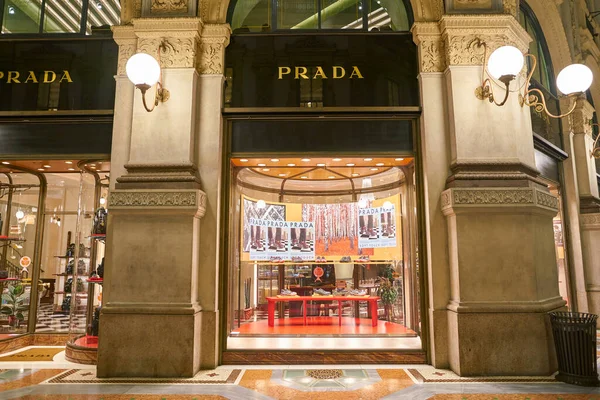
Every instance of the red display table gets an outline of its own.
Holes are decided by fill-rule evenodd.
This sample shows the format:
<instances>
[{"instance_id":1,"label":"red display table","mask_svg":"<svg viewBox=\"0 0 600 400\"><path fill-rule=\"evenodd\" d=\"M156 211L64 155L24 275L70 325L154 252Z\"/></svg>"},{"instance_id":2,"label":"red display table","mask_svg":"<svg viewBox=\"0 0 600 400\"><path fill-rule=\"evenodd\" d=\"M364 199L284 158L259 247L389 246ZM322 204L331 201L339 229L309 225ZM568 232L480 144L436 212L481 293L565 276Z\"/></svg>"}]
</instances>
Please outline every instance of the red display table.
<instances>
[{"instance_id":1,"label":"red display table","mask_svg":"<svg viewBox=\"0 0 600 400\"><path fill-rule=\"evenodd\" d=\"M345 301L354 301L358 302L363 301L368 301L372 322L372 326L376 327L378 323L377 306L377 301L381 298L377 296L280 296L276 297L267 297L268 305L268 326L273 327L274 325L275 304L278 302L290 302L295 301L302 302L303 314L303 324L307 326L307 316L306 311L307 302L312 301L338 301L338 318L339 326L341 326L342 302Z\"/></svg>"}]
</instances>

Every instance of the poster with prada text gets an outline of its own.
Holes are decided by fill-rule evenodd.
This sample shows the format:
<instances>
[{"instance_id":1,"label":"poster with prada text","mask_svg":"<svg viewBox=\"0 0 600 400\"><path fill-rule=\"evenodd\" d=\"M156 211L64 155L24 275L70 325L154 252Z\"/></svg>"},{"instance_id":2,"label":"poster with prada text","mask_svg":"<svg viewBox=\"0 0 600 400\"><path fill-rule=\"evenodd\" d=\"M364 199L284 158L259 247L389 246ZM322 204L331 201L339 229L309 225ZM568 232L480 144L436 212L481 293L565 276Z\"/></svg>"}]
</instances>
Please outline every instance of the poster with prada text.
<instances>
[{"instance_id":1,"label":"poster with prada text","mask_svg":"<svg viewBox=\"0 0 600 400\"><path fill-rule=\"evenodd\" d=\"M265 261L299 261L314 260L315 256L315 227L314 222L282 221L274 221L250 218L249 222L250 228L250 260Z\"/></svg>"},{"instance_id":2,"label":"poster with prada text","mask_svg":"<svg viewBox=\"0 0 600 400\"><path fill-rule=\"evenodd\" d=\"M358 243L359 249L397 247L396 234L396 219L395 206L392 204L388 206L368 208L359 208Z\"/></svg>"}]
</instances>

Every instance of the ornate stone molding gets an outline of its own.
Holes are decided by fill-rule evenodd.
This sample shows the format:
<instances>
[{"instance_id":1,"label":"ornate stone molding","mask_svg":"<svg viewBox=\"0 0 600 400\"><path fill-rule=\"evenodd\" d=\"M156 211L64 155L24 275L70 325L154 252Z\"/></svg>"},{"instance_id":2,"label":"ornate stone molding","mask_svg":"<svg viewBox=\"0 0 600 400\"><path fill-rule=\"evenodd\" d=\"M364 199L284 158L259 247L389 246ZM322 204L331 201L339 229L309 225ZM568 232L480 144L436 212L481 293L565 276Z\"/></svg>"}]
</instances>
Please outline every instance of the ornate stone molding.
<instances>
[{"instance_id":1,"label":"ornate stone molding","mask_svg":"<svg viewBox=\"0 0 600 400\"><path fill-rule=\"evenodd\" d=\"M129 58L136 52L137 44L137 38L133 26L129 25L125 26L112 26L113 38L119 47L118 60L117 75L125 75L125 65Z\"/></svg>"},{"instance_id":2,"label":"ornate stone molding","mask_svg":"<svg viewBox=\"0 0 600 400\"><path fill-rule=\"evenodd\" d=\"M594 229L600 229L600 216L599 212L594 214L581 214L580 219L580 224L582 228L587 229L593 228Z\"/></svg>"},{"instance_id":3,"label":"ornate stone molding","mask_svg":"<svg viewBox=\"0 0 600 400\"><path fill-rule=\"evenodd\" d=\"M509 15L445 15L440 22L440 27L446 50L446 65L483 65L484 48L477 46L477 41L481 40L486 42L488 49L488 56L498 47L509 44L515 46L526 54L531 38L519 24L513 16Z\"/></svg>"},{"instance_id":4,"label":"ornate stone molding","mask_svg":"<svg viewBox=\"0 0 600 400\"><path fill-rule=\"evenodd\" d=\"M137 18L141 17L142 0L121 0L121 25L129 24L133 18Z\"/></svg>"},{"instance_id":5,"label":"ornate stone molding","mask_svg":"<svg viewBox=\"0 0 600 400\"><path fill-rule=\"evenodd\" d=\"M412 30L414 42L418 45L419 55L419 65L421 73L436 72L443 72L446 68L445 46L441 36L438 23L415 23Z\"/></svg>"},{"instance_id":6,"label":"ornate stone molding","mask_svg":"<svg viewBox=\"0 0 600 400\"><path fill-rule=\"evenodd\" d=\"M228 24L207 24L204 27L199 45L197 64L198 71L202 74L224 74L224 66L225 48L229 43L231 30Z\"/></svg>"},{"instance_id":7,"label":"ornate stone molding","mask_svg":"<svg viewBox=\"0 0 600 400\"><path fill-rule=\"evenodd\" d=\"M519 9L519 5L518 4L519 0L504 0L503 3L504 14L509 14L517 18L518 18Z\"/></svg>"},{"instance_id":8,"label":"ornate stone molding","mask_svg":"<svg viewBox=\"0 0 600 400\"><path fill-rule=\"evenodd\" d=\"M191 17L196 16L197 0L142 0L142 17L178 16L179 17Z\"/></svg>"},{"instance_id":9,"label":"ornate stone molding","mask_svg":"<svg viewBox=\"0 0 600 400\"><path fill-rule=\"evenodd\" d=\"M505 207L538 207L553 211L558 211L558 199L549 193L540 190L536 188L516 188L506 189L484 188L452 188L443 192L441 198L441 204L442 210L445 215L453 214L456 208Z\"/></svg>"},{"instance_id":10,"label":"ornate stone molding","mask_svg":"<svg viewBox=\"0 0 600 400\"><path fill-rule=\"evenodd\" d=\"M175 191L161 190L115 190L110 193L110 209L129 208L193 208L198 210L198 216L203 216L206 208L206 194L199 190L179 190Z\"/></svg>"},{"instance_id":11,"label":"ornate stone molding","mask_svg":"<svg viewBox=\"0 0 600 400\"><path fill-rule=\"evenodd\" d=\"M590 122L592 119L595 111L593 106L583 97L579 97L576 101L576 107L571 117L571 129L574 134L585 134L591 136L593 131Z\"/></svg>"}]
</instances>

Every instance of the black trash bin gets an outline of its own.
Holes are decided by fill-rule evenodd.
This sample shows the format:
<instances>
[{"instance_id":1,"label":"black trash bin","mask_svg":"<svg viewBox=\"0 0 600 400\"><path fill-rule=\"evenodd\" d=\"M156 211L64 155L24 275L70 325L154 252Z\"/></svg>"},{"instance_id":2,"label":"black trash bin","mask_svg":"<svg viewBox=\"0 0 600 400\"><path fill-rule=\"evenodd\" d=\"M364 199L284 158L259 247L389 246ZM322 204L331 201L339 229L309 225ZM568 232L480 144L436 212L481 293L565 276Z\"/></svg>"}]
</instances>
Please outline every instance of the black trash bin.
<instances>
[{"instance_id":1,"label":"black trash bin","mask_svg":"<svg viewBox=\"0 0 600 400\"><path fill-rule=\"evenodd\" d=\"M599 382L597 370L596 355L596 321L598 316L594 314L567 312L550 312L550 317L559 369L556 379L566 383L587 386L598 386Z\"/></svg>"}]
</instances>

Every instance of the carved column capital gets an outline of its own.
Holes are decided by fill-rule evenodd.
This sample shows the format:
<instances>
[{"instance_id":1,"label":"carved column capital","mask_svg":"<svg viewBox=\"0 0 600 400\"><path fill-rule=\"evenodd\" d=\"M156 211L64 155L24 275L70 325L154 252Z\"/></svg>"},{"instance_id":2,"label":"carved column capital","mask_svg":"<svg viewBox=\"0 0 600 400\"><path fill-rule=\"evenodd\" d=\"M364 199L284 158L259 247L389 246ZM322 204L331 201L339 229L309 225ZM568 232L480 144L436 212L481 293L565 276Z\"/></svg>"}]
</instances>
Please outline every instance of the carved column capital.
<instances>
[{"instance_id":1,"label":"carved column capital","mask_svg":"<svg viewBox=\"0 0 600 400\"><path fill-rule=\"evenodd\" d=\"M224 67L225 47L229 44L231 32L231 27L227 24L206 24L203 29L198 51L197 68L200 74L224 74Z\"/></svg>"},{"instance_id":2,"label":"carved column capital","mask_svg":"<svg viewBox=\"0 0 600 400\"><path fill-rule=\"evenodd\" d=\"M137 46L137 38L133 26L130 25L112 26L113 38L119 47L117 73L117 75L125 75L125 66L129 58L136 52Z\"/></svg>"},{"instance_id":3,"label":"carved column capital","mask_svg":"<svg viewBox=\"0 0 600 400\"><path fill-rule=\"evenodd\" d=\"M529 43L531 38L514 17L510 15L494 14L483 17L479 15L445 15L440 22L440 27L446 50L446 65L483 65L484 48L477 46L478 39L487 43L488 55L500 46L511 45L520 49L523 53L527 53Z\"/></svg>"},{"instance_id":4,"label":"carved column capital","mask_svg":"<svg viewBox=\"0 0 600 400\"><path fill-rule=\"evenodd\" d=\"M414 42L418 45L419 69L420 73L443 72L446 68L446 59L444 42L442 38L438 23L434 22L418 22L413 25L412 32Z\"/></svg>"},{"instance_id":5,"label":"carved column capital","mask_svg":"<svg viewBox=\"0 0 600 400\"><path fill-rule=\"evenodd\" d=\"M571 129L574 134L583 134L587 135L592 136L592 130L591 121L593 117L594 108L583 96L579 96L576 101L576 106L574 111L571 116Z\"/></svg>"},{"instance_id":6,"label":"carved column capital","mask_svg":"<svg viewBox=\"0 0 600 400\"><path fill-rule=\"evenodd\" d=\"M142 0L142 17L163 17L167 16L172 17L191 17L196 16L198 0Z\"/></svg>"}]
</instances>

